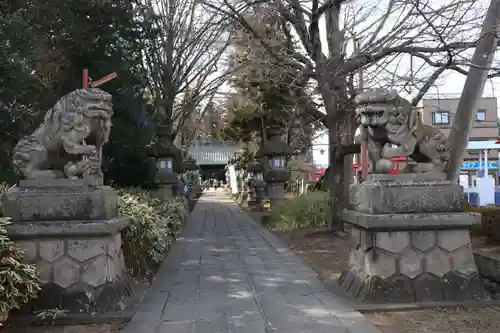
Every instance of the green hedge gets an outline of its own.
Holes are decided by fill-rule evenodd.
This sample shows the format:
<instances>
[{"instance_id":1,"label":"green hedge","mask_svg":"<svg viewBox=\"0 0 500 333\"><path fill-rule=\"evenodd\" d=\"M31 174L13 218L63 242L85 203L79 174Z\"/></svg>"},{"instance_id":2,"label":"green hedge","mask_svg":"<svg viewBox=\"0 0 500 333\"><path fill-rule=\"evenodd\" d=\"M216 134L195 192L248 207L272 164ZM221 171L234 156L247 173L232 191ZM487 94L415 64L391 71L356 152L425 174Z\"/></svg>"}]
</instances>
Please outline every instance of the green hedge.
<instances>
[{"instance_id":1,"label":"green hedge","mask_svg":"<svg viewBox=\"0 0 500 333\"><path fill-rule=\"evenodd\" d=\"M175 240L182 229L187 215L187 200L184 198L177 198L167 201L160 200L152 197L149 192L136 188L130 188L118 191L119 195L118 201L119 207L119 215L129 217L131 221L130 225L122 231L122 243L126 264L133 276L140 278L152 278L156 272L158 267L166 257L171 245Z\"/></svg>"},{"instance_id":2,"label":"green hedge","mask_svg":"<svg viewBox=\"0 0 500 333\"><path fill-rule=\"evenodd\" d=\"M295 196L286 200L282 206L275 209L270 213L272 214L263 220L264 224L272 230L279 231L288 231L296 229L304 229L326 227L327 225L327 214L329 214L328 203L328 194L324 192L312 192L304 195Z\"/></svg>"},{"instance_id":3,"label":"green hedge","mask_svg":"<svg viewBox=\"0 0 500 333\"><path fill-rule=\"evenodd\" d=\"M0 217L4 216L3 215L3 206L1 198L2 194L2 193L7 192L10 187L10 186L5 183L0 182Z\"/></svg>"},{"instance_id":4,"label":"green hedge","mask_svg":"<svg viewBox=\"0 0 500 333\"><path fill-rule=\"evenodd\" d=\"M2 215L2 203L1 199L2 193L8 190L10 186L0 182L0 324L7 319L10 310L17 309L23 304L36 297L39 288L39 275L35 266L23 263L23 250L16 246L10 239L5 228L9 223L9 218Z\"/></svg>"}]
</instances>

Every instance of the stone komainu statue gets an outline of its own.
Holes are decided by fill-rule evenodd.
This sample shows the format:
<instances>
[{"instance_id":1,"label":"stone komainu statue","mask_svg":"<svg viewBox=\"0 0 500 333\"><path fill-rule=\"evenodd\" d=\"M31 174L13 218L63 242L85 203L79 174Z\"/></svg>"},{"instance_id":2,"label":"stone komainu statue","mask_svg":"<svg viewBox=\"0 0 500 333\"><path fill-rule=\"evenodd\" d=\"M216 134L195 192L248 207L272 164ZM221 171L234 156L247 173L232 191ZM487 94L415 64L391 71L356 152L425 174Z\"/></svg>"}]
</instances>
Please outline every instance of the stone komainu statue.
<instances>
[{"instance_id":1,"label":"stone komainu statue","mask_svg":"<svg viewBox=\"0 0 500 333\"><path fill-rule=\"evenodd\" d=\"M75 179L82 178L92 181L102 181L101 161L102 157L102 148L109 138L111 126L111 118L113 114L112 101L112 96L104 91L96 88L78 89L64 96L46 113L43 123L30 135L23 137L16 145L13 152L13 164L15 172L26 179L44 179L67 178Z\"/></svg>"},{"instance_id":2,"label":"stone komainu statue","mask_svg":"<svg viewBox=\"0 0 500 333\"><path fill-rule=\"evenodd\" d=\"M449 150L446 139L442 132L428 125L423 125L418 112L413 109L410 103L395 92L382 89L372 89L361 93L357 98L356 116L359 124L359 135L354 139L359 143L366 143L371 165L368 173L384 173L392 169L392 158L402 156L409 157L418 164L413 166L409 165L406 172L427 172L436 171L443 172L447 165L449 158Z\"/></svg>"}]
</instances>

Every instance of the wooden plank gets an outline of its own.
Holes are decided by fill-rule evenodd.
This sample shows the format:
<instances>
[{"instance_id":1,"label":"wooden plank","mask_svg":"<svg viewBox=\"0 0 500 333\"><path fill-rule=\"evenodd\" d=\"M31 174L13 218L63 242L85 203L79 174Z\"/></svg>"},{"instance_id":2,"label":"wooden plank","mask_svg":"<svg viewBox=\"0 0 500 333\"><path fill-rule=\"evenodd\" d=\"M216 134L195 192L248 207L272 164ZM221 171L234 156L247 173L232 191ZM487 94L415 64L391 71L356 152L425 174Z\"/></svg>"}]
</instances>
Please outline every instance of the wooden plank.
<instances>
[{"instance_id":1,"label":"wooden plank","mask_svg":"<svg viewBox=\"0 0 500 333\"><path fill-rule=\"evenodd\" d=\"M117 77L117 76L116 72L112 72L114 73L109 74L106 76L96 81L92 81L90 84L91 87L97 87L107 82L112 80Z\"/></svg>"}]
</instances>

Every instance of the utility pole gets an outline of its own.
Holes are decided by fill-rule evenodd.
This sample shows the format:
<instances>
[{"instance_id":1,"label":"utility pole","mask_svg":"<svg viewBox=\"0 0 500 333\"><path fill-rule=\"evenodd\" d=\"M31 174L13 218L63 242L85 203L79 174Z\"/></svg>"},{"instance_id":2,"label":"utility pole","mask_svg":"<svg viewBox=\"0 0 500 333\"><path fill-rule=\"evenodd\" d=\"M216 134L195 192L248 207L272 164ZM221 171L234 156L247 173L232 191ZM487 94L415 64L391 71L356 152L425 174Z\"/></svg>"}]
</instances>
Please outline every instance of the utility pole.
<instances>
[{"instance_id":1,"label":"utility pole","mask_svg":"<svg viewBox=\"0 0 500 333\"><path fill-rule=\"evenodd\" d=\"M470 137L470 132L476 117L476 108L477 100L481 98L487 78L494 56L497 47L498 41L500 10L500 0L491 0L483 25L480 36L473 55L470 67L459 102L448 141L451 152L449 162L447 168L447 179L456 182L458 178L465 151Z\"/></svg>"}]
</instances>

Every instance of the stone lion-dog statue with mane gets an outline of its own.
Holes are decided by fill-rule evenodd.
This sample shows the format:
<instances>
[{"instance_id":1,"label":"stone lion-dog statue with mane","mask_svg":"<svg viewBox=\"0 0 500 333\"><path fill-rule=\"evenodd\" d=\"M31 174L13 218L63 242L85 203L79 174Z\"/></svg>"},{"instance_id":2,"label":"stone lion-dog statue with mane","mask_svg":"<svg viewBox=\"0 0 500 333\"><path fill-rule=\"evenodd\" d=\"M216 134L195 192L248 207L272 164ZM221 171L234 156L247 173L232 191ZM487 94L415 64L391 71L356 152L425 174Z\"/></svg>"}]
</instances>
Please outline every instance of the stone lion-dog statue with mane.
<instances>
[{"instance_id":1,"label":"stone lion-dog statue with mane","mask_svg":"<svg viewBox=\"0 0 500 333\"><path fill-rule=\"evenodd\" d=\"M419 113L414 110L410 102L399 96L396 92L383 89L370 89L357 96L356 101L356 114L359 133L354 140L358 143L366 144L370 162L369 173L385 173L392 169L392 158L402 156L411 158L417 165L409 163L404 172L444 172L449 159L449 150L446 137L438 129L422 124Z\"/></svg>"},{"instance_id":2,"label":"stone lion-dog statue with mane","mask_svg":"<svg viewBox=\"0 0 500 333\"><path fill-rule=\"evenodd\" d=\"M102 183L102 173L101 166L103 145L108 142L111 128L111 118L113 114L112 95L98 88L86 88L74 91L62 97L52 108L48 110L41 125L30 135L24 137L18 142L13 151L13 164L15 172L25 179L35 180L64 178L77 179L83 179L92 183Z\"/></svg>"}]
</instances>

